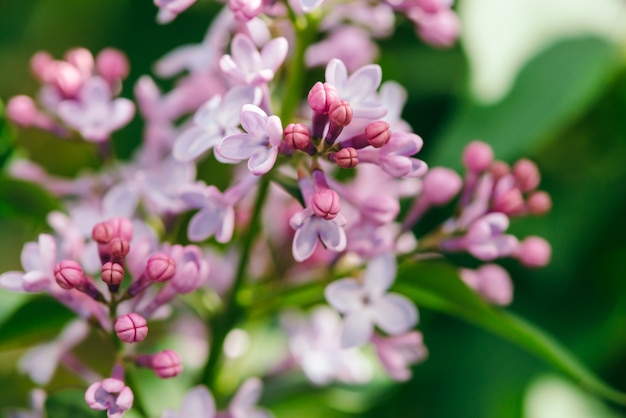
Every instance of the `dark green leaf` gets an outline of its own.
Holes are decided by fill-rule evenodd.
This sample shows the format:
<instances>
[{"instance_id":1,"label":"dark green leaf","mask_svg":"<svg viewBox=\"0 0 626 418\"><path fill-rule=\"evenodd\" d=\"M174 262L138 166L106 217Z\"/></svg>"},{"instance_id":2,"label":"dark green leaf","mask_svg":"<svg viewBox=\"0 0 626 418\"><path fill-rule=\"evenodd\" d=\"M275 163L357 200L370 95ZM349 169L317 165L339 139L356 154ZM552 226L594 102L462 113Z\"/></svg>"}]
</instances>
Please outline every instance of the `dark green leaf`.
<instances>
[{"instance_id":1,"label":"dark green leaf","mask_svg":"<svg viewBox=\"0 0 626 418\"><path fill-rule=\"evenodd\" d=\"M18 347L30 345L56 336L64 324L67 322L75 315L57 301L47 296L35 296L21 306L10 316L5 321L0 324L0 348Z\"/></svg>"},{"instance_id":2,"label":"dark green leaf","mask_svg":"<svg viewBox=\"0 0 626 418\"><path fill-rule=\"evenodd\" d=\"M66 418L70 417L91 418L91 417L100 418L107 416L104 411L97 411L92 409L85 403L84 390L74 389L64 390L48 397L45 404L45 408L48 418Z\"/></svg>"},{"instance_id":3,"label":"dark green leaf","mask_svg":"<svg viewBox=\"0 0 626 418\"><path fill-rule=\"evenodd\" d=\"M11 131L6 119L5 113L5 109L4 105L0 99L0 169L5 165L12 152L12 143L13 143Z\"/></svg>"},{"instance_id":4,"label":"dark green leaf","mask_svg":"<svg viewBox=\"0 0 626 418\"><path fill-rule=\"evenodd\" d=\"M526 321L508 312L492 307L483 301L459 279L455 269L442 262L427 261L401 267L395 288L415 301L418 306L439 311L459 317L469 322L482 327L515 343L556 367L597 395L621 404L626 404L626 394L615 390L599 379L553 338Z\"/></svg>"},{"instance_id":5,"label":"dark green leaf","mask_svg":"<svg viewBox=\"0 0 626 418\"><path fill-rule=\"evenodd\" d=\"M529 62L521 71L510 93L501 101L492 105L483 105L469 100L461 106L458 112L442 135L431 142L433 149L428 162L433 165L460 166L460 153L465 144L478 138L491 144L500 159L511 160L528 153L559 130L563 128L582 112L588 104L596 98L615 74L621 62L618 48L606 41L594 38L580 38L561 42L544 51Z\"/></svg>"},{"instance_id":6,"label":"dark green leaf","mask_svg":"<svg viewBox=\"0 0 626 418\"><path fill-rule=\"evenodd\" d=\"M59 209L59 202L45 190L36 184L25 181L0 176L0 216L5 217L10 217L33 220L44 225L47 214L51 211Z\"/></svg>"}]
</instances>

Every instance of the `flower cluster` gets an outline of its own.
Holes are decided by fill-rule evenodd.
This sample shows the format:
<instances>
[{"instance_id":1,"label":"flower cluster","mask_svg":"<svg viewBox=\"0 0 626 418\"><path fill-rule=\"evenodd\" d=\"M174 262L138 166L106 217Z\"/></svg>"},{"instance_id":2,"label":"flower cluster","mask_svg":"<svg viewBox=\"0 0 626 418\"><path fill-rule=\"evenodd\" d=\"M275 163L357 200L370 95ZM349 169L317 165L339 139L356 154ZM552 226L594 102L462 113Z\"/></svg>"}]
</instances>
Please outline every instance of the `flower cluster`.
<instances>
[{"instance_id":1,"label":"flower cluster","mask_svg":"<svg viewBox=\"0 0 626 418\"><path fill-rule=\"evenodd\" d=\"M391 35L397 14L409 19L423 40L437 47L452 46L459 33L458 19L447 0L417 0L370 2L229 0L200 44L179 47L157 62L156 75L170 78L182 73L172 90L163 94L149 75L139 78L134 89L139 112L145 121L144 139L131 161L110 163L115 151L108 147L111 134L125 126L135 114L132 101L116 97L129 70L126 58L117 50L105 49L95 58L85 49L70 50L61 62L41 52L32 58L32 71L42 83L38 104L27 96L12 97L7 106L8 117L20 127L36 127L66 138L74 134L101 146L102 169L67 180L48 174L34 162L16 159L10 166L12 175L40 183L62 201L65 209L47 216L52 232L24 246L22 257L23 272L11 271L0 275L0 287L11 291L45 292L75 312L81 319L67 326L58 338L25 354L22 366L38 384L46 385L59 362L91 383L84 396L89 407L119 418L133 405L133 388L123 377L132 366L150 368L162 379L182 374L182 356L170 349L151 354L136 352L147 338L149 321L173 318L171 307L185 304L177 296L197 291L219 300L215 308L194 311L207 324L212 346L201 373L202 384L214 383L230 333L244 319L243 310L265 309L245 300L244 291L270 295L271 315L279 316L288 340L288 352L272 372L299 367L314 384L323 385L336 380L361 384L374 378L373 366L378 364L395 380L409 380L412 366L427 356L421 332L415 330L419 316L413 300L393 290L399 262L427 253L465 252L484 262L512 256L528 267L543 267L550 259L550 245L538 236L520 240L506 232L511 218L547 213L551 206L549 195L537 190L540 175L535 164L524 159L511 166L494 159L490 146L475 140L464 150L465 179L446 167L431 168L417 156L425 142L401 116L407 93L397 82L382 82L382 68L372 62L378 51L373 40ZM202 385L190 390L178 412L164 411L163 417L266 417L270 412L256 406L261 394L261 380L254 378L245 381L225 411L218 412L211 392ZM507 271L495 264L487 264L475 270L460 269L460 278L489 302L503 306L512 300L512 283ZM102 378L71 352L93 329L111 338L115 359L110 377ZM313 286L319 290L309 305L328 302L307 312L289 310L275 293ZM456 198L457 209L449 219L424 236L416 236L416 226L430 208L446 205ZM215 178L197 177L197 166L212 154L234 176L223 191L213 184ZM155 0L159 22L166 23L194 4L194 0ZM324 79L305 86L302 73L313 66L326 66ZM318 43L307 44L303 32L321 31ZM361 348L373 346L376 359Z\"/></svg>"}]
</instances>

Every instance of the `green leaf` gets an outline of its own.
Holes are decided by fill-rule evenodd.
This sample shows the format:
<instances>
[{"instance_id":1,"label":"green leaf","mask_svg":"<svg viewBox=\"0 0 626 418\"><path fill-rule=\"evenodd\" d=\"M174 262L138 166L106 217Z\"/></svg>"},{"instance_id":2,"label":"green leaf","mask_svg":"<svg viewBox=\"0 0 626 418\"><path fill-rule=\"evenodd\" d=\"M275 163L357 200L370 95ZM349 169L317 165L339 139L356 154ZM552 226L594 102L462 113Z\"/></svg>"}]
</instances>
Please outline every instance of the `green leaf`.
<instances>
[{"instance_id":1,"label":"green leaf","mask_svg":"<svg viewBox=\"0 0 626 418\"><path fill-rule=\"evenodd\" d=\"M521 71L510 93L501 101L492 105L483 105L468 99L461 107L442 135L428 143L433 148L428 161L430 165L444 165L459 168L461 159L459 154L465 145L473 139L481 139L491 144L499 159L511 160L530 152L572 121L577 116L601 93L621 64L619 49L615 46L598 38L582 38L560 42L536 56Z\"/></svg>"},{"instance_id":2,"label":"green leaf","mask_svg":"<svg viewBox=\"0 0 626 418\"><path fill-rule=\"evenodd\" d=\"M92 409L85 403L84 390L71 389L61 391L47 398L45 405L46 414L48 418L64 418L71 417L92 418L101 418L106 416L104 411L97 411Z\"/></svg>"},{"instance_id":3,"label":"green leaf","mask_svg":"<svg viewBox=\"0 0 626 418\"><path fill-rule=\"evenodd\" d=\"M32 220L45 225L45 220L48 213L54 210L58 210L60 206L56 198L44 189L36 184L21 180L13 179L8 177L0 176L0 217L11 217Z\"/></svg>"},{"instance_id":4,"label":"green leaf","mask_svg":"<svg viewBox=\"0 0 626 418\"><path fill-rule=\"evenodd\" d=\"M38 342L53 338L70 319L75 316L72 312L55 300L50 297L44 296L35 296L27 302L22 305L0 325L0 349L20 347L28 346Z\"/></svg>"},{"instance_id":5,"label":"green leaf","mask_svg":"<svg viewBox=\"0 0 626 418\"><path fill-rule=\"evenodd\" d=\"M400 268L395 288L416 302L418 306L450 314L482 327L520 346L564 372L584 387L597 395L620 404L626 404L626 394L612 388L598 378L552 337L533 325L515 315L491 306L486 303L460 280L455 269L444 262L427 261L411 265L405 265Z\"/></svg>"},{"instance_id":6,"label":"green leaf","mask_svg":"<svg viewBox=\"0 0 626 418\"><path fill-rule=\"evenodd\" d=\"M12 146L13 140L11 131L6 119L5 112L5 107L2 101L0 99L0 169L5 165L9 158L12 152Z\"/></svg>"}]
</instances>

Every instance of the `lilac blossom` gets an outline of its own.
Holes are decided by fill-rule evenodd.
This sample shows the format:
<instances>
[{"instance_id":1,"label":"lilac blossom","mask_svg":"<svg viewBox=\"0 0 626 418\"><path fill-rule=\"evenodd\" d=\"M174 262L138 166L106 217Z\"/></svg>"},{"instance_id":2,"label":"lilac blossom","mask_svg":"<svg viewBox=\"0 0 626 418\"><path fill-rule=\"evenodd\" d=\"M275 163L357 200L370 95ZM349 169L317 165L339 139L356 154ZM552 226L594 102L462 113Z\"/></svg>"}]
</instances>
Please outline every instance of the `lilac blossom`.
<instances>
[{"instance_id":1,"label":"lilac blossom","mask_svg":"<svg viewBox=\"0 0 626 418\"><path fill-rule=\"evenodd\" d=\"M198 184L181 193L181 197L189 207L200 209L191 219L188 228L188 238L193 241L202 241L214 235L218 242L225 243L230 241L234 229L235 217L234 207L254 186L257 182L257 177L250 175L222 193L214 186L205 186Z\"/></svg>"},{"instance_id":2,"label":"lilac blossom","mask_svg":"<svg viewBox=\"0 0 626 418\"><path fill-rule=\"evenodd\" d=\"M367 358L356 348L342 348L340 341L342 326L341 320L336 311L326 306L321 306L314 309L307 318L297 312L287 312L281 318L281 323L289 335L289 346L291 357L302 369L309 380L317 385L326 385L336 380L348 383L364 383L370 380L372 376L372 367Z\"/></svg>"},{"instance_id":3,"label":"lilac blossom","mask_svg":"<svg viewBox=\"0 0 626 418\"><path fill-rule=\"evenodd\" d=\"M358 154L359 162L364 162L377 164L384 171L390 175L396 177L414 178L423 176L427 171L428 168L425 162L416 158L411 157L419 152L423 144L423 140L417 135L412 133L396 132L392 134L388 143L378 149L366 148L358 150Z\"/></svg>"},{"instance_id":4,"label":"lilac blossom","mask_svg":"<svg viewBox=\"0 0 626 418\"><path fill-rule=\"evenodd\" d=\"M241 132L239 126L242 107L247 104L258 105L262 96L259 89L247 86L235 86L226 93L224 97L216 95L204 104L194 115L194 126L183 132L174 143L172 154L177 160L186 162L194 160L210 149L217 145L224 137Z\"/></svg>"},{"instance_id":5,"label":"lilac blossom","mask_svg":"<svg viewBox=\"0 0 626 418\"><path fill-rule=\"evenodd\" d=\"M392 255L388 254L376 258L370 261L361 281L351 278L346 278L335 281L326 287L325 294L327 301L344 316L344 323L341 337L342 347L349 347L358 346L368 341L372 335L375 325L390 335L397 335L407 332L417 323L418 315L416 307L410 300L403 296L395 293L387 293L388 289L394 281L397 268L395 259Z\"/></svg>"},{"instance_id":6,"label":"lilac blossom","mask_svg":"<svg viewBox=\"0 0 626 418\"><path fill-rule=\"evenodd\" d=\"M326 82L334 86L341 100L345 100L349 102L355 118L377 119L384 116L386 111L382 104L376 91L380 85L382 78L382 71L380 66L373 64L365 65L357 70L349 76L345 65L340 59L332 59L328 64L326 68Z\"/></svg>"},{"instance_id":7,"label":"lilac blossom","mask_svg":"<svg viewBox=\"0 0 626 418\"><path fill-rule=\"evenodd\" d=\"M347 70L354 71L371 62L378 56L379 50L366 31L358 27L344 26L335 30L326 38L320 42L312 45L307 49L305 56L305 61L308 67L326 66L333 58L339 59L346 65Z\"/></svg>"},{"instance_id":8,"label":"lilac blossom","mask_svg":"<svg viewBox=\"0 0 626 418\"><path fill-rule=\"evenodd\" d=\"M257 86L265 84L273 79L276 71L283 62L287 54L288 48L288 43L286 39L281 37L273 39L269 42L259 51L251 38L243 34L236 34L231 44L231 55L223 55L219 62L221 70L235 83L252 86Z\"/></svg>"},{"instance_id":9,"label":"lilac blossom","mask_svg":"<svg viewBox=\"0 0 626 418\"><path fill-rule=\"evenodd\" d=\"M258 176L266 173L274 166L278 153L278 148L282 144L283 130L279 116L269 116L257 106L248 104L241 109L241 124L246 133L235 134L227 136L216 146L216 153L227 160L236 161L248 160L248 167L251 173Z\"/></svg>"},{"instance_id":10,"label":"lilac blossom","mask_svg":"<svg viewBox=\"0 0 626 418\"><path fill-rule=\"evenodd\" d=\"M103 380L96 382L89 386L85 394L85 400L89 407L95 410L107 410L107 418L121 418L127 410L131 409L134 399L133 393L130 388L124 384L122 380L115 378L107 378Z\"/></svg>"},{"instance_id":11,"label":"lilac blossom","mask_svg":"<svg viewBox=\"0 0 626 418\"><path fill-rule=\"evenodd\" d=\"M228 409L225 414L219 414L220 418L270 418L274 416L271 413L263 408L258 407L257 404L261 396L263 385L260 379L256 378L249 378L242 384L230 403Z\"/></svg>"},{"instance_id":12,"label":"lilac blossom","mask_svg":"<svg viewBox=\"0 0 626 418\"><path fill-rule=\"evenodd\" d=\"M112 99L111 89L104 79L95 76L88 79L81 88L78 101L72 100L65 100L58 105L57 113L64 122L71 127L77 129L84 138L90 141L99 142L106 141L112 132L126 125L132 118L134 114L134 104L130 100L123 98Z\"/></svg>"},{"instance_id":13,"label":"lilac blossom","mask_svg":"<svg viewBox=\"0 0 626 418\"><path fill-rule=\"evenodd\" d=\"M171 410L164 411L160 418L215 418L216 414L216 407L214 398L208 389L204 386L196 386L187 392L184 398L180 409L178 412Z\"/></svg>"},{"instance_id":14,"label":"lilac blossom","mask_svg":"<svg viewBox=\"0 0 626 418\"><path fill-rule=\"evenodd\" d=\"M427 350L423 343L423 338L421 333L417 331L412 331L405 334L398 335L384 338L376 334L373 335L372 342L376 349L377 355L381 363L391 378L397 381L405 381L410 379L412 375L410 366L424 360L427 356Z\"/></svg>"},{"instance_id":15,"label":"lilac blossom","mask_svg":"<svg viewBox=\"0 0 626 418\"><path fill-rule=\"evenodd\" d=\"M290 220L291 227L296 231L293 240L292 253L296 261L301 262L310 257L313 253L319 241L321 241L325 248L332 251L339 252L344 250L346 246L346 236L343 227L347 221L341 214L331 220L327 220L316 216L312 209L307 207L293 215Z\"/></svg>"},{"instance_id":16,"label":"lilac blossom","mask_svg":"<svg viewBox=\"0 0 626 418\"><path fill-rule=\"evenodd\" d=\"M469 287L475 291L482 297L489 302L501 306L505 306L511 303L513 296L513 285L509 274L505 269L498 265L494 264L485 264L475 270L467 269L460 269L459 274L464 283Z\"/></svg>"}]
</instances>

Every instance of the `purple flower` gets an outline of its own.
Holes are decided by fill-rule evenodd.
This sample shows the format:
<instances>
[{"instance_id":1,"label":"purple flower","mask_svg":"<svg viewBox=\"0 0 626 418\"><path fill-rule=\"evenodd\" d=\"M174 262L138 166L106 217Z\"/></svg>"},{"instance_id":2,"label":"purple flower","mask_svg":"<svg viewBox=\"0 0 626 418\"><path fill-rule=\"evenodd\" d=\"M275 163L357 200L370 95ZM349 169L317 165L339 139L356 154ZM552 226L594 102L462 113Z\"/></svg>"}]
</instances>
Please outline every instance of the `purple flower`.
<instances>
[{"instance_id":1,"label":"purple flower","mask_svg":"<svg viewBox=\"0 0 626 418\"><path fill-rule=\"evenodd\" d=\"M172 150L174 158L180 161L190 161L196 159L208 150L216 145L226 136L240 132L239 128L241 109L246 104L259 104L261 97L260 89L247 86L235 86L227 92L223 98L218 95L206 102L194 115L194 126L182 133L175 142Z\"/></svg>"},{"instance_id":2,"label":"purple flower","mask_svg":"<svg viewBox=\"0 0 626 418\"><path fill-rule=\"evenodd\" d=\"M397 335L407 332L417 323L418 317L417 309L411 301L404 296L394 293L387 293L388 289L394 281L397 268L395 260L392 255L388 254L374 259L369 263L361 281L351 278L337 280L326 287L325 296L330 305L344 315L344 325L341 338L342 346L347 347L357 346L366 342L371 338L375 325L390 335Z\"/></svg>"},{"instance_id":3,"label":"purple flower","mask_svg":"<svg viewBox=\"0 0 626 418\"><path fill-rule=\"evenodd\" d=\"M278 149L282 142L283 130L279 116L269 116L256 105L243 105L241 112L241 125L247 133L229 135L216 146L216 154L228 160L237 161L248 160L248 168L256 176L267 173L273 166L277 157Z\"/></svg>"},{"instance_id":4,"label":"purple flower","mask_svg":"<svg viewBox=\"0 0 626 418\"><path fill-rule=\"evenodd\" d=\"M257 406L257 403L260 399L263 387L261 380L257 378L248 378L241 386L231 401L226 416L229 418L270 418L274 416L268 411Z\"/></svg>"},{"instance_id":5,"label":"purple flower","mask_svg":"<svg viewBox=\"0 0 626 418\"><path fill-rule=\"evenodd\" d=\"M57 113L64 122L71 127L77 129L86 140L97 142L106 141L112 132L121 128L131 120L134 114L134 105L132 101L124 98L112 99L111 89L104 79L95 76L86 80L79 93L79 100L65 100L58 105Z\"/></svg>"},{"instance_id":6,"label":"purple flower","mask_svg":"<svg viewBox=\"0 0 626 418\"><path fill-rule=\"evenodd\" d=\"M262 49L260 53L251 38L243 34L236 34L231 44L231 55L223 55L219 62L221 70L235 83L253 86L257 86L262 85L272 80L277 69L283 62L287 54L288 48L288 43L286 39L282 37L276 38L267 43Z\"/></svg>"},{"instance_id":7,"label":"purple flower","mask_svg":"<svg viewBox=\"0 0 626 418\"><path fill-rule=\"evenodd\" d=\"M290 220L291 227L296 230L292 247L292 252L295 260L301 262L309 258L313 254L319 239L326 249L337 252L342 251L346 246L346 236L343 227L346 222L345 218L340 215L330 220L318 217L314 214L313 210L308 207L294 214Z\"/></svg>"},{"instance_id":8,"label":"purple flower","mask_svg":"<svg viewBox=\"0 0 626 418\"><path fill-rule=\"evenodd\" d=\"M179 412L168 410L164 411L160 418L214 418L216 415L216 410L215 401L209 390L204 386L196 386L187 392L186 396L184 398Z\"/></svg>"},{"instance_id":9,"label":"purple flower","mask_svg":"<svg viewBox=\"0 0 626 418\"><path fill-rule=\"evenodd\" d=\"M372 342L376 348L376 352L381 363L391 378L397 381L405 381L411 378L411 371L410 366L423 360L427 355L427 350L423 343L423 338L421 333L417 331L412 331L405 334L384 338L377 335L373 335Z\"/></svg>"},{"instance_id":10,"label":"purple flower","mask_svg":"<svg viewBox=\"0 0 626 418\"><path fill-rule=\"evenodd\" d=\"M172 21L181 13L194 4L197 0L154 0L154 4L159 7L159 11L157 17L157 21L162 24L168 23Z\"/></svg>"},{"instance_id":11,"label":"purple flower","mask_svg":"<svg viewBox=\"0 0 626 418\"><path fill-rule=\"evenodd\" d=\"M395 177L415 178L423 176L426 172L428 168L424 161L411 157L420 151L424 141L417 135L412 133L399 132L395 132L384 146L378 149L367 148L358 150L358 156L359 162L375 163L388 174Z\"/></svg>"},{"instance_id":12,"label":"purple flower","mask_svg":"<svg viewBox=\"0 0 626 418\"><path fill-rule=\"evenodd\" d=\"M377 119L382 117L386 114L386 110L383 106L376 91L380 85L382 77L382 71L380 66L372 64L363 66L348 77L348 73L346 67L342 61L338 59L332 59L328 64L326 68L326 81L335 87L341 100L345 100L349 102L355 118Z\"/></svg>"},{"instance_id":13,"label":"purple flower","mask_svg":"<svg viewBox=\"0 0 626 418\"><path fill-rule=\"evenodd\" d=\"M134 397L130 388L125 385L123 381L115 378L107 378L99 382L96 382L89 386L85 394L85 400L89 407L95 410L107 410L107 414L108 418L121 418L127 410L131 408L133 403Z\"/></svg>"}]
</instances>

